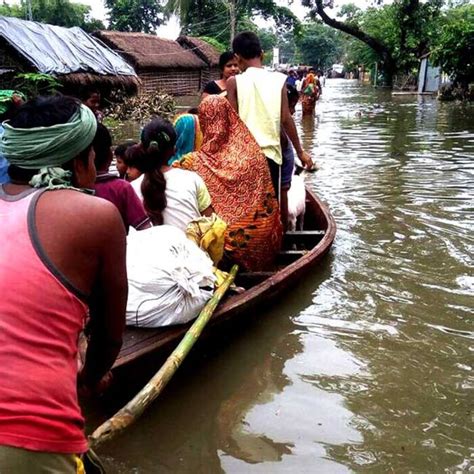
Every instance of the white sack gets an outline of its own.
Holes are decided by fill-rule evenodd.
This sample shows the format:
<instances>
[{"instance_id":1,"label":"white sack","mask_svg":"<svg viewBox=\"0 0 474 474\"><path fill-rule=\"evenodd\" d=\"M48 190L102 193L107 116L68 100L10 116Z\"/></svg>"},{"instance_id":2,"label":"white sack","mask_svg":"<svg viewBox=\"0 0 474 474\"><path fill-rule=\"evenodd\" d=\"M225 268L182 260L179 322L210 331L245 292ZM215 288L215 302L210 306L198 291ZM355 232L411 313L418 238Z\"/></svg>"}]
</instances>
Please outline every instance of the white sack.
<instances>
[{"instance_id":1,"label":"white sack","mask_svg":"<svg viewBox=\"0 0 474 474\"><path fill-rule=\"evenodd\" d=\"M213 290L204 290L203 287L213 288L215 279L212 269L212 261L194 242L190 241L180 229L166 224L130 234L127 241L127 266L129 291L126 315L127 325L143 327L157 327L185 323L195 318L213 294Z\"/></svg>"}]
</instances>

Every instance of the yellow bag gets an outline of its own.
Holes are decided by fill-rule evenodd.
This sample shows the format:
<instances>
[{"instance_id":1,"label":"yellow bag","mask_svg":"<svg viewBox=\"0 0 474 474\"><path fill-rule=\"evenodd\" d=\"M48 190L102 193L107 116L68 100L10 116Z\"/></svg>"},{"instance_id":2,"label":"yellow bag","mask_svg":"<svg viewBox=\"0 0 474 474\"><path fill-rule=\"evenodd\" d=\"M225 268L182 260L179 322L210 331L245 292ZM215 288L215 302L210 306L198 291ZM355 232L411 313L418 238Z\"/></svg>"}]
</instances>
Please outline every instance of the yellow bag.
<instances>
[{"instance_id":1,"label":"yellow bag","mask_svg":"<svg viewBox=\"0 0 474 474\"><path fill-rule=\"evenodd\" d=\"M208 253L209 256L216 266L223 257L225 233L227 229L227 224L215 213L210 217L202 217L194 220L189 223L186 230L186 236L193 241L203 250Z\"/></svg>"}]
</instances>

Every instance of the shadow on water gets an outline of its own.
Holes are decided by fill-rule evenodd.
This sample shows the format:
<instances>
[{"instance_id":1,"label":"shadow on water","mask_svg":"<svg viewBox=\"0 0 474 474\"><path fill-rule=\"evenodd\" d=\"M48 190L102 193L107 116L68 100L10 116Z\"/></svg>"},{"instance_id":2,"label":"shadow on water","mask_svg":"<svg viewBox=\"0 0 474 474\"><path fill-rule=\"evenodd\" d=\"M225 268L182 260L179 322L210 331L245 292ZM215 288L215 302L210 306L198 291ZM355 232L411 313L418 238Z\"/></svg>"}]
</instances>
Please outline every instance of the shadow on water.
<instances>
[{"instance_id":1,"label":"shadow on water","mask_svg":"<svg viewBox=\"0 0 474 474\"><path fill-rule=\"evenodd\" d=\"M466 472L472 465L472 393L474 385L472 357L474 334L472 327L473 290L472 257L474 246L472 222L474 134L473 105L440 103L430 98L392 97L389 92L360 86L354 81L328 80L314 117L302 118L298 109L295 118L306 148L311 149L321 170L306 178L309 185L329 204L338 225L338 235L330 255L296 289L267 310L223 331L211 345L203 341L144 419L103 450L111 472L247 473L288 472Z\"/></svg>"}]
</instances>

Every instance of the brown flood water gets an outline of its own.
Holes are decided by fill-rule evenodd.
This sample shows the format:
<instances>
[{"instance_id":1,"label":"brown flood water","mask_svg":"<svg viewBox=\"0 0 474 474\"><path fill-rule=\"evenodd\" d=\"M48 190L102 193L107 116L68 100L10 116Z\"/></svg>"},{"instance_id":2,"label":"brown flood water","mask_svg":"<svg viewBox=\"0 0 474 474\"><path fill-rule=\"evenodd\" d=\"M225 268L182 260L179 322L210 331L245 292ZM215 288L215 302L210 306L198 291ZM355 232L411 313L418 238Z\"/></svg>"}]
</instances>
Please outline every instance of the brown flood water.
<instances>
[{"instance_id":1,"label":"brown flood water","mask_svg":"<svg viewBox=\"0 0 474 474\"><path fill-rule=\"evenodd\" d=\"M298 110L295 118L307 148L312 150L321 169L306 177L308 184L329 204L339 228L332 252L298 288L275 306L220 340L217 346L201 348L184 366L158 401L133 428L100 450L111 473L221 473L472 472L474 468L474 429L472 408L474 397L473 264L474 236L472 223L474 158L474 106L456 103L441 103L431 98L391 97L390 93L360 86L354 81L328 80L314 119L303 120Z\"/></svg>"}]
</instances>

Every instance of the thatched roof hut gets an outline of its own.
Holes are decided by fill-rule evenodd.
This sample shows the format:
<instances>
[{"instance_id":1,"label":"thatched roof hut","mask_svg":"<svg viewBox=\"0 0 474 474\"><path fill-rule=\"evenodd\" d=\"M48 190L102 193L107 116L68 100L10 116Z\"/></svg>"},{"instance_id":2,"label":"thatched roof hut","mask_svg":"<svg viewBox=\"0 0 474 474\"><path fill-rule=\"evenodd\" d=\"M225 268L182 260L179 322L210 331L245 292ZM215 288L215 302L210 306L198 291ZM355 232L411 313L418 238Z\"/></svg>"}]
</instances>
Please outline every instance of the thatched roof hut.
<instances>
[{"instance_id":1,"label":"thatched roof hut","mask_svg":"<svg viewBox=\"0 0 474 474\"><path fill-rule=\"evenodd\" d=\"M142 89L146 91L160 90L175 95L193 94L201 90L202 80L202 71L206 69L206 64L193 53L184 49L175 41L161 38L151 34L118 32L114 31L100 31L93 34L133 65L141 81Z\"/></svg>"},{"instance_id":2,"label":"thatched roof hut","mask_svg":"<svg viewBox=\"0 0 474 474\"><path fill-rule=\"evenodd\" d=\"M7 69L14 73L23 72L36 72L49 74L57 78L63 85L66 92L75 91L81 86L93 86L101 89L122 88L129 92L136 91L139 81L133 68L120 56L77 27L68 28L0 16L0 69Z\"/></svg>"},{"instance_id":3,"label":"thatched roof hut","mask_svg":"<svg viewBox=\"0 0 474 474\"><path fill-rule=\"evenodd\" d=\"M216 80L220 78L221 70L220 72L219 64L220 52L213 46L204 40L196 37L188 36L181 36L176 40L181 46L194 54L206 64L207 68L205 72L203 72L203 86L208 82L212 80Z\"/></svg>"}]
</instances>

